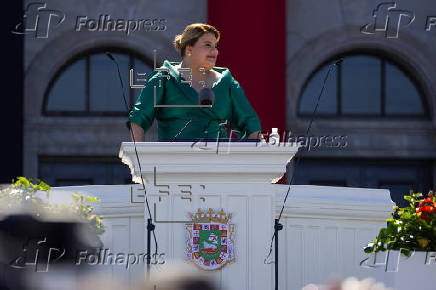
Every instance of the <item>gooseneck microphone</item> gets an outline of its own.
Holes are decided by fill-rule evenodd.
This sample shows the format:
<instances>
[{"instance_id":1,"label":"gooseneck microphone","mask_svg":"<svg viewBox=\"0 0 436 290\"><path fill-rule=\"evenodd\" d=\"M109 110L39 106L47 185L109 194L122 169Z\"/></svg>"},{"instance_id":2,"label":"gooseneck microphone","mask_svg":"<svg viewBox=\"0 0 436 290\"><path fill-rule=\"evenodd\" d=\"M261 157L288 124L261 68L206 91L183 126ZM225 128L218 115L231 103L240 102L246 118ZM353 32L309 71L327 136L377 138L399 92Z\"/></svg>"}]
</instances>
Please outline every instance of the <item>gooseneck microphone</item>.
<instances>
[{"instance_id":1,"label":"gooseneck microphone","mask_svg":"<svg viewBox=\"0 0 436 290\"><path fill-rule=\"evenodd\" d=\"M210 88L205 87L200 90L199 97L199 104L202 105L208 105L212 107L215 97L213 90ZM191 124L191 123L193 119L191 118L184 126L184 127L180 129L176 135L171 139L174 140ZM210 120L207 126L203 131L203 133L210 124ZM213 113L215 117L216 117L213 111L209 111Z\"/></svg>"},{"instance_id":2,"label":"gooseneck microphone","mask_svg":"<svg viewBox=\"0 0 436 290\"><path fill-rule=\"evenodd\" d=\"M107 52L104 53L113 61L117 64L116 60L115 59L112 55L111 53Z\"/></svg>"},{"instance_id":3,"label":"gooseneck microphone","mask_svg":"<svg viewBox=\"0 0 436 290\"><path fill-rule=\"evenodd\" d=\"M212 106L214 102L215 96L213 90L210 88L205 88L207 87L200 89L199 98L199 104L202 105L208 105Z\"/></svg>"},{"instance_id":4,"label":"gooseneck microphone","mask_svg":"<svg viewBox=\"0 0 436 290\"><path fill-rule=\"evenodd\" d=\"M118 63L110 52L105 52L106 55L116 64L117 68L118 75L120 80L122 91L124 103L127 110L129 111L129 107L127 103L127 99L125 93L125 91L123 83L121 76L121 75ZM133 137L133 134L132 135Z\"/></svg>"},{"instance_id":5,"label":"gooseneck microphone","mask_svg":"<svg viewBox=\"0 0 436 290\"><path fill-rule=\"evenodd\" d=\"M146 206L149 214L149 227L151 228L153 235L155 243L156 250L155 252L157 256L158 250L158 245L154 229L154 225L152 224L150 225L152 218L151 212L148 201L147 196L147 192L145 188L145 183L142 174L140 174L141 176L141 183L143 187ZM114 62L117 67L117 70L122 90L122 91L124 102L127 112L130 112L129 106L128 106L123 83L118 63L114 57L110 52L105 52L105 53L108 57L110 59ZM134 135L132 129L130 125L130 132L133 140L135 153L139 168L139 172L142 172L142 170L138 154L137 152L135 136ZM147 264L149 264L150 258L150 253L151 252L147 251L148 256L147 257ZM146 246L149 247L149 245Z\"/></svg>"},{"instance_id":6,"label":"gooseneck microphone","mask_svg":"<svg viewBox=\"0 0 436 290\"><path fill-rule=\"evenodd\" d=\"M344 58L339 58L333 63L329 65L329 68L324 78L321 89L317 98L317 101L315 106L308 126L306 132L306 136L309 136L310 130L313 122L317 113L321 97L325 89L326 83L332 69L338 67L342 62ZM295 176L299 163L301 159L301 154L295 154L295 163L293 171L290 180L288 189L283 201L279 215L276 221L276 225L280 225L279 223L283 213L289 194L291 187L293 184ZM273 248L273 243L275 238L275 234L273 234L270 245L269 252L264 261L265 264L267 264L267 259L271 256ZM278 246L276 240L276 248ZM275 260L273 263L277 263Z\"/></svg>"},{"instance_id":7,"label":"gooseneck microphone","mask_svg":"<svg viewBox=\"0 0 436 290\"><path fill-rule=\"evenodd\" d=\"M201 105L209 105L212 107L215 97L213 90L211 88L207 88L205 87L200 90L199 99L200 106ZM217 117L215 113L209 108L209 111L214 115L215 119L212 119L208 121L208 123L203 130L203 132L206 132L206 139L208 139L208 131L206 131L210 126L211 121L221 120L221 119Z\"/></svg>"}]
</instances>

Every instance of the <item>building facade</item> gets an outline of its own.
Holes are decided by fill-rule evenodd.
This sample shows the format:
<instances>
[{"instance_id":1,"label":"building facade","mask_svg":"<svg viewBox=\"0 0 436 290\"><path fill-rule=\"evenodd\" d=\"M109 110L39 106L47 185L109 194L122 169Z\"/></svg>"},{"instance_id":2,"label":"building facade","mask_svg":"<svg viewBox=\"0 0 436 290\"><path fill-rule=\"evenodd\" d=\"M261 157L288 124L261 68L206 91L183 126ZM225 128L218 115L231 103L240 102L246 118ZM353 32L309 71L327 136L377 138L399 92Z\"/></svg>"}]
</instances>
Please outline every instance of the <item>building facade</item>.
<instances>
[{"instance_id":1,"label":"building facade","mask_svg":"<svg viewBox=\"0 0 436 290\"><path fill-rule=\"evenodd\" d=\"M287 105L282 108L261 108L269 112L285 110L286 122L275 126L285 130L285 141L290 136L304 136L313 118L309 135L314 137L319 147L302 150L299 164L290 164L288 175L288 182L294 171L297 184L332 185L355 187L388 188L396 203L401 203L401 195L412 189L425 192L436 185L436 56L436 5L430 0L413 3L398 0L393 4L380 1L327 1L287 0L282 18L285 27L285 75L276 76L278 83L282 83L286 89L283 95L269 95L264 98L279 98ZM216 5L205 1L46 1L46 7L34 7L31 1L24 1L24 9L35 11L52 19L45 38L44 31L25 36L24 61L25 70L24 91L24 175L43 179L53 186L88 184L130 184L130 172L117 158L120 142L131 140L125 123L127 112L115 64L104 54L110 51L119 63L123 81L127 107L134 102L141 89L129 87L129 69L134 68L135 72L150 72L154 65L153 50L156 50L157 66L165 59L176 61L181 59L171 44L175 35L181 33L186 25L196 22L208 22L209 18L225 17L217 14ZM251 43L235 47L231 52L243 55L245 49L256 49L256 39ZM257 70L268 70L268 55L261 55ZM340 146L328 146L330 139L338 136L345 140ZM146 140L157 140L156 123L146 136ZM260 15L252 15L253 21L261 21L272 17L255 10ZM267 41L274 54L274 40L264 33L261 41ZM256 84L247 82L243 86L246 93L255 90ZM259 98L247 96L259 114ZM227 37L223 30L223 41L238 43L238 37ZM325 84L315 115L313 113L325 78ZM242 3L234 7L244 13ZM237 27L243 34L246 27ZM343 59L339 65L333 65L339 59ZM221 50L223 57L230 52ZM264 128L265 133L271 132L271 128ZM121 20L117 25L110 20Z\"/></svg>"}]
</instances>

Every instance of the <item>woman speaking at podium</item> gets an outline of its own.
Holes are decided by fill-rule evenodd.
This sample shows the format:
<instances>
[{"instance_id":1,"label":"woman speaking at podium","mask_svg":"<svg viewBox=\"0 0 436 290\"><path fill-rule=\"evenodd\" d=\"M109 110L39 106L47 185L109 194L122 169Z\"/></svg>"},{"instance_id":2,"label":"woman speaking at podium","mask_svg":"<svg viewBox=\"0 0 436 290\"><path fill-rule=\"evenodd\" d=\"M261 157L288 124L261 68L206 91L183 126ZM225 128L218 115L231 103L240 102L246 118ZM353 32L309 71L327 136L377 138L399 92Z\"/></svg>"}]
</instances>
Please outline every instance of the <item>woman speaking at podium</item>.
<instances>
[{"instance_id":1,"label":"woman speaking at podium","mask_svg":"<svg viewBox=\"0 0 436 290\"><path fill-rule=\"evenodd\" d=\"M215 27L206 24L196 23L187 26L181 35L175 37L174 46L181 53L182 62L170 62L165 60L162 67L150 73L136 103L128 115L127 127L131 126L135 142L145 141L144 134L151 126L155 117L158 122L158 140L180 140L206 138L210 139L223 138L229 138L230 133L242 139L258 139L261 129L259 118L249 103L243 90L227 68L215 67L218 54L217 44L220 38L220 33ZM199 106L202 98L209 102L212 106ZM228 129L231 127L233 133Z\"/></svg>"}]
</instances>

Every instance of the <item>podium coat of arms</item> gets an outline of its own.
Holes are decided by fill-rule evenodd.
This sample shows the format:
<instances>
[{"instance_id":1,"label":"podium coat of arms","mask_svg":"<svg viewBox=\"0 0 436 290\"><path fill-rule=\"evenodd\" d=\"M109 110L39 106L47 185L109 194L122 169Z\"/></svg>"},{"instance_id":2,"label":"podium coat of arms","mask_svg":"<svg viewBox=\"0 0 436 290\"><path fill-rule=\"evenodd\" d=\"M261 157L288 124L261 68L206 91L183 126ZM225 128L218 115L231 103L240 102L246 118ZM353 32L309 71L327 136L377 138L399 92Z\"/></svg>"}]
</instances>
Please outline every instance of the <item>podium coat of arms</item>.
<instances>
[{"instance_id":1,"label":"podium coat of arms","mask_svg":"<svg viewBox=\"0 0 436 290\"><path fill-rule=\"evenodd\" d=\"M234 231L234 225L228 223L232 215L230 214L227 215L223 210L216 212L211 208L205 213L199 208L196 214L189 213L192 222L185 225L187 230L186 237L186 251L187 259L201 268L205 270L218 270L224 267L226 264L234 261L234 243L233 239Z\"/></svg>"}]
</instances>

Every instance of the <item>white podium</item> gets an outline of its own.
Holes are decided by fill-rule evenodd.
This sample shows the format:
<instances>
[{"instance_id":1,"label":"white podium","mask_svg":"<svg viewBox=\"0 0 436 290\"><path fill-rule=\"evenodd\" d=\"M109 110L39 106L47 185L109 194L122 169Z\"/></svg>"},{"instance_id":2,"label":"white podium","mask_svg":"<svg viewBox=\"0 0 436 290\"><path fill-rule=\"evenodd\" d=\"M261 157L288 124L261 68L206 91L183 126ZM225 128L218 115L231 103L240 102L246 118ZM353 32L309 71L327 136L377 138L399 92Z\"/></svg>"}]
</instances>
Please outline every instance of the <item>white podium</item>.
<instances>
[{"instance_id":1,"label":"white podium","mask_svg":"<svg viewBox=\"0 0 436 290\"><path fill-rule=\"evenodd\" d=\"M298 147L278 147L266 144L246 143L210 143L205 148L204 143L195 144L182 142L166 143L136 143L136 156L134 143L122 143L119 155L122 161L130 167L133 179L137 183L141 183L141 175L146 183L147 197L156 228L156 234L159 245L159 252L164 252L167 259L186 260L186 233L185 224L190 222L189 213L196 213L199 208L205 212L209 209L220 210L232 215L230 223L234 225L234 261L219 270L206 272L220 282L223 289L237 289L264 290L273 288L273 264L265 264L264 260L268 252L271 240L275 215L275 191L271 180L280 178L286 171L286 166L297 151ZM141 199L142 186L136 186L132 193L132 200ZM144 217L148 218L148 210L146 209Z\"/></svg>"},{"instance_id":2,"label":"white podium","mask_svg":"<svg viewBox=\"0 0 436 290\"><path fill-rule=\"evenodd\" d=\"M283 205L283 200L289 185L271 184L271 180L281 177L286 169L286 165L297 152L297 147L275 147L264 144L260 147L253 143L221 143L217 149L215 143L204 144L180 143L136 143L137 159L133 143L122 143L119 156L130 167L133 180L139 182L143 176L158 243L158 253L164 253L166 264L173 260L187 261L185 224L191 222L189 213L195 213L199 209L207 211L211 208L217 210L223 209L226 214L233 214L229 222L234 225L234 261L215 271L199 270L212 276L224 289L263 290L273 289L273 263L265 264L264 259L268 253L273 231L273 224ZM310 283L323 284L332 276L345 278L353 275L360 279L374 275L374 271L358 266L366 256L362 249L369 241L373 240L390 215L393 205L388 190L379 189L302 185L293 185L281 219L284 228L279 234L279 289L299 289ZM147 208L144 209L142 184L129 185L90 185L52 188L50 199L54 202L66 202L74 192L99 197L101 201L94 205L96 214L102 215L106 231L101 237L105 248L112 253L145 253L147 245L145 224L149 216ZM146 265L142 262L129 265L107 265L108 273L114 282L130 285L144 276L147 271ZM151 267L151 274L165 270L163 266L156 264ZM155 251L153 239L151 251ZM274 254L267 262L273 262Z\"/></svg>"},{"instance_id":3,"label":"white podium","mask_svg":"<svg viewBox=\"0 0 436 290\"><path fill-rule=\"evenodd\" d=\"M133 142L122 142L119 155L123 163L130 167L133 181L141 184L140 173L146 183L153 183L155 178L160 182L167 184L196 184L209 183L270 184L272 179L279 179L286 171L286 166L298 150L297 146L271 146L265 143L245 142L236 143L220 142L219 145L210 142L205 146L204 142L195 144L184 142L144 142L136 143L136 149L141 167L140 171ZM155 167L157 174L153 174Z\"/></svg>"}]
</instances>

